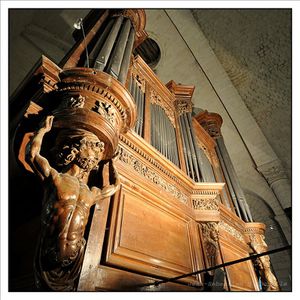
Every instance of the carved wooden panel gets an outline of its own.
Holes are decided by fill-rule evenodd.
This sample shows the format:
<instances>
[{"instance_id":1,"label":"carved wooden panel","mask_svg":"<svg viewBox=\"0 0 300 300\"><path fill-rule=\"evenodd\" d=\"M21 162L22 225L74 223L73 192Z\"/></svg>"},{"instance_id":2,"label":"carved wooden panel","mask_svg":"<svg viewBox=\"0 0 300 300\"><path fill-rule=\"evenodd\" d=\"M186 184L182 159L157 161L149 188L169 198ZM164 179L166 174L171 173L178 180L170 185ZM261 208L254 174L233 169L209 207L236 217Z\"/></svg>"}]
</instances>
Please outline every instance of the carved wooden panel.
<instances>
[{"instance_id":1,"label":"carved wooden panel","mask_svg":"<svg viewBox=\"0 0 300 300\"><path fill-rule=\"evenodd\" d=\"M231 291L258 291L259 289L255 272L251 261L247 261L240 263L236 264L226 267L227 272ZM224 261L227 262L237 260L249 256L248 252L240 247L237 242L232 239L228 239L228 236L226 239L222 238L220 240L221 249Z\"/></svg>"},{"instance_id":2,"label":"carved wooden panel","mask_svg":"<svg viewBox=\"0 0 300 300\"><path fill-rule=\"evenodd\" d=\"M162 203L158 203L135 193L135 192L123 188L119 199L114 204L108 242L107 251L104 264L127 269L139 273L148 274L154 276L171 277L194 271L199 266L195 266L194 241L192 241L193 222L190 218L179 212L167 208ZM200 285L196 278L188 277L184 281L198 285Z\"/></svg>"}]
</instances>

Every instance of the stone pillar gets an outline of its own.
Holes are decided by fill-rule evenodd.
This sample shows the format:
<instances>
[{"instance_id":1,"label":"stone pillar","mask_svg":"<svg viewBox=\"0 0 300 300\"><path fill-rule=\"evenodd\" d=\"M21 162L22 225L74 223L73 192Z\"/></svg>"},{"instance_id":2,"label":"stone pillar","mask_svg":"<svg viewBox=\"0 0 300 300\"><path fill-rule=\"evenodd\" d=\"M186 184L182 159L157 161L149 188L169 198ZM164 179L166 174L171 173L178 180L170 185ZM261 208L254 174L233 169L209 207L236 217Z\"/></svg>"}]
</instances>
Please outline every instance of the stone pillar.
<instances>
[{"instance_id":1,"label":"stone pillar","mask_svg":"<svg viewBox=\"0 0 300 300\"><path fill-rule=\"evenodd\" d=\"M280 203L283 208L283 209L290 208L291 206L291 185L289 180L279 160L276 160L257 167L257 169L263 176L266 180L276 196Z\"/></svg>"}]
</instances>

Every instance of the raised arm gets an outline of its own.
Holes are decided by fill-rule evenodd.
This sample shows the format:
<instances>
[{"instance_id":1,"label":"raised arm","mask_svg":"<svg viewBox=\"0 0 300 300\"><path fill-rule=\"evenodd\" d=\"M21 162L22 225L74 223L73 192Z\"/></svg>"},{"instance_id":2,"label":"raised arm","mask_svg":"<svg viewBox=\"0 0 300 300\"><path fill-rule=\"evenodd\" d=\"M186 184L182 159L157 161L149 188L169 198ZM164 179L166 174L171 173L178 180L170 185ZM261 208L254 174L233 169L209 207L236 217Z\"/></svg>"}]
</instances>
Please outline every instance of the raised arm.
<instances>
[{"instance_id":1,"label":"raised arm","mask_svg":"<svg viewBox=\"0 0 300 300\"><path fill-rule=\"evenodd\" d=\"M92 187L92 192L96 193L96 196L95 201L109 197L113 195L120 187L120 180L119 175L116 168L115 169L114 163L118 156L118 152L110 161L109 159L109 176L111 179L111 184L106 186L101 189L100 189L96 187Z\"/></svg>"},{"instance_id":2,"label":"raised arm","mask_svg":"<svg viewBox=\"0 0 300 300\"><path fill-rule=\"evenodd\" d=\"M113 183L109 185L104 187L101 191L101 195L103 199L112 195L119 189L120 185L120 180L119 175L116 168L115 167L114 163L116 159L116 157L113 158L113 159L109 161L109 175L112 179L112 181Z\"/></svg>"},{"instance_id":3,"label":"raised arm","mask_svg":"<svg viewBox=\"0 0 300 300\"><path fill-rule=\"evenodd\" d=\"M45 120L44 126L39 129L35 134L32 139L27 145L26 154L26 158L33 168L36 174L43 180L48 177L51 173L52 169L47 159L40 155L40 152L43 139L44 135L51 130L54 116L48 116Z\"/></svg>"}]
</instances>

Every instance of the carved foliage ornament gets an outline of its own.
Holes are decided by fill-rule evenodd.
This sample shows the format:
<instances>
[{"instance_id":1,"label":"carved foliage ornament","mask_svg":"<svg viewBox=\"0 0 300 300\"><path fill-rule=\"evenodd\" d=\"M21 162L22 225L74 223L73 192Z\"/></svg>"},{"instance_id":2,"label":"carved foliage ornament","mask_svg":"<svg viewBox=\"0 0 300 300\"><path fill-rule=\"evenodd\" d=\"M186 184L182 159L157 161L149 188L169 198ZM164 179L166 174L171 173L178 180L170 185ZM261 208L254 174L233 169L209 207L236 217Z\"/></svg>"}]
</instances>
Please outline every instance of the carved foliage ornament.
<instances>
[{"instance_id":1,"label":"carved foliage ornament","mask_svg":"<svg viewBox=\"0 0 300 300\"><path fill-rule=\"evenodd\" d=\"M159 105L165 112L171 123L172 123L173 127L175 127L175 123L174 112L171 105L169 103L169 105L164 101L162 100L161 96L157 94L157 92L153 89L151 87L150 92L150 102L153 104Z\"/></svg>"},{"instance_id":2,"label":"carved foliage ornament","mask_svg":"<svg viewBox=\"0 0 300 300\"><path fill-rule=\"evenodd\" d=\"M189 98L187 99L176 99L175 102L176 112L177 110L178 116L179 116L184 113L188 113L192 112L192 103L190 99Z\"/></svg>"},{"instance_id":3,"label":"carved foliage ornament","mask_svg":"<svg viewBox=\"0 0 300 300\"><path fill-rule=\"evenodd\" d=\"M219 209L218 200L215 198L197 198L199 199L193 199L192 201L194 210L214 210L219 211Z\"/></svg>"},{"instance_id":4,"label":"carved foliage ornament","mask_svg":"<svg viewBox=\"0 0 300 300\"><path fill-rule=\"evenodd\" d=\"M162 178L156 172L151 170L139 160L135 157L122 148L120 150L120 154L119 159L123 162L129 165L137 172L144 177L148 179L154 183L159 186L164 190L169 193L180 201L186 204L187 204L189 198L185 195L174 186Z\"/></svg>"}]
</instances>

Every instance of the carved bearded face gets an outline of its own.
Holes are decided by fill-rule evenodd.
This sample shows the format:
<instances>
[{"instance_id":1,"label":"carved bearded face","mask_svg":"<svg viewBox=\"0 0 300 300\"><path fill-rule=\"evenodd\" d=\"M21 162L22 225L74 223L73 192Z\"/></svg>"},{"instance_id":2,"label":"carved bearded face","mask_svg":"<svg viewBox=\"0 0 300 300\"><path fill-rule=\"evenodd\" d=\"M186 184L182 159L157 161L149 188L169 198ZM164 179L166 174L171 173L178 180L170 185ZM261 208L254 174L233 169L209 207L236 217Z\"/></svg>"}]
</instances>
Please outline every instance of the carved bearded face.
<instances>
[{"instance_id":1,"label":"carved bearded face","mask_svg":"<svg viewBox=\"0 0 300 300\"><path fill-rule=\"evenodd\" d=\"M84 138L80 141L80 145L78 151L75 161L81 168L87 171L90 171L96 168L100 161L101 161L103 154L104 147L104 143L99 140L96 136L92 137L90 136Z\"/></svg>"},{"instance_id":2,"label":"carved bearded face","mask_svg":"<svg viewBox=\"0 0 300 300\"><path fill-rule=\"evenodd\" d=\"M60 166L66 166L72 163L78 164L77 165L86 171L90 171L96 169L103 156L104 150L104 143L99 140L97 136L92 133L85 130L63 130L59 135L56 142L57 156L57 164Z\"/></svg>"}]
</instances>

